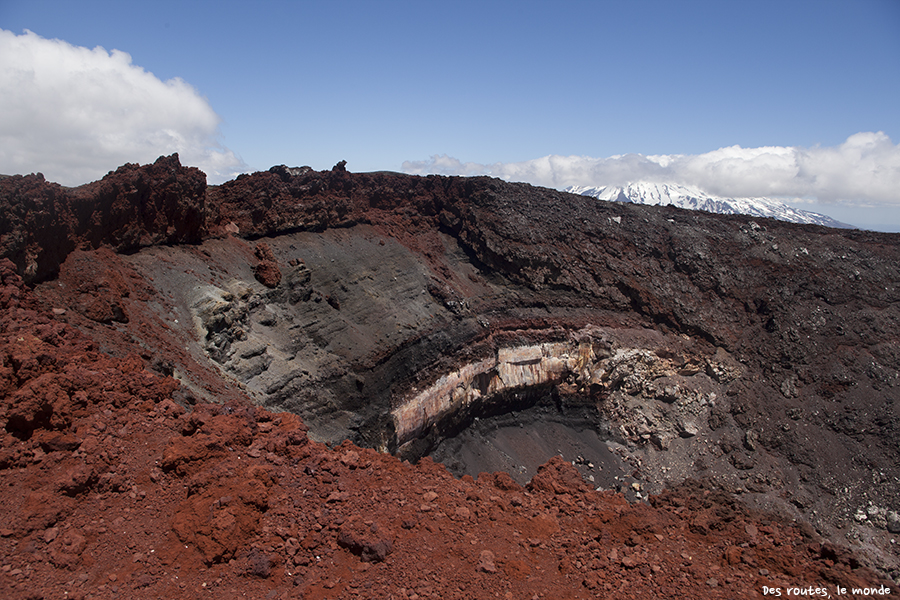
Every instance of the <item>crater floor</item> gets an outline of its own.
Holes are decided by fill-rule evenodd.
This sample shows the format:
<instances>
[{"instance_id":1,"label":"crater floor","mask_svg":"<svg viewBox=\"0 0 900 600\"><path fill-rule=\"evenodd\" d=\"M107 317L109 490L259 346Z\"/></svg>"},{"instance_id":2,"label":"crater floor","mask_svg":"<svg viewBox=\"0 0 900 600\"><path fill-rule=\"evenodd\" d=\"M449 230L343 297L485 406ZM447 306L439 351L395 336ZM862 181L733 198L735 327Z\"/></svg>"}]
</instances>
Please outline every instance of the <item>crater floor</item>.
<instances>
[{"instance_id":1,"label":"crater floor","mask_svg":"<svg viewBox=\"0 0 900 600\"><path fill-rule=\"evenodd\" d=\"M621 491L633 500L637 491L632 485L638 481L632 475L635 469L622 458L626 448L598 426L599 419L577 414L562 414L555 406L537 405L519 411L479 418L455 436L443 439L429 455L434 460L442 463L457 476L467 475L477 478L481 473L506 472L521 485L526 485L537 472L539 467L557 455L571 463L595 489Z\"/></svg>"}]
</instances>

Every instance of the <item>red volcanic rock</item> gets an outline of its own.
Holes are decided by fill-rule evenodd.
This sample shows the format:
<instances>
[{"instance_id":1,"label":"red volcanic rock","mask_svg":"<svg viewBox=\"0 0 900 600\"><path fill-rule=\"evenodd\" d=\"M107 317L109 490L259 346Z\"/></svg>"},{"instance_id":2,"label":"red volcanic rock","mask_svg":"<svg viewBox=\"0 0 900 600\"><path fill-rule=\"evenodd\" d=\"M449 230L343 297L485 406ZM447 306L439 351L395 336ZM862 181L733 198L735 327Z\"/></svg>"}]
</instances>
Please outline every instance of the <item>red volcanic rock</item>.
<instances>
[{"instance_id":1,"label":"red volcanic rock","mask_svg":"<svg viewBox=\"0 0 900 600\"><path fill-rule=\"evenodd\" d=\"M118 251L129 251L154 244L191 243L201 241L205 226L206 177L199 169L181 166L177 154L160 158L151 165L126 164L100 180L71 190L45 181L41 174L0 178L0 257L12 259L18 273L29 281L41 280L54 275L68 254L77 247L96 248L106 244Z\"/></svg>"},{"instance_id":2,"label":"red volcanic rock","mask_svg":"<svg viewBox=\"0 0 900 600\"><path fill-rule=\"evenodd\" d=\"M73 569L82 562L82 554L87 546L87 541L85 537L76 531L69 530L57 537L49 546L49 553L51 562L58 567L63 567L69 569Z\"/></svg>"},{"instance_id":3,"label":"red volcanic rock","mask_svg":"<svg viewBox=\"0 0 900 600\"><path fill-rule=\"evenodd\" d=\"M256 237L301 230L318 231L334 227L348 227L358 223L372 223L407 245L424 253L442 247L435 228L439 205L450 196L465 196L470 185L468 181L457 178L415 178L389 173L352 174L344 170L325 171L277 166L268 171L242 175L233 180L209 189L207 226L212 235L224 235L230 231L239 231L240 235ZM448 213L443 220L455 223L459 218Z\"/></svg>"},{"instance_id":4,"label":"red volcanic rock","mask_svg":"<svg viewBox=\"0 0 900 600\"><path fill-rule=\"evenodd\" d=\"M54 273L56 268L75 246L74 231L70 206L70 191L57 184L46 182L41 174L0 178L0 257L11 260L19 274L29 280L39 279Z\"/></svg>"},{"instance_id":5,"label":"red volcanic rock","mask_svg":"<svg viewBox=\"0 0 900 600\"><path fill-rule=\"evenodd\" d=\"M483 550L479 556L478 570L487 573L497 573L497 568L495 564L495 558L494 553L489 550Z\"/></svg>"},{"instance_id":6,"label":"red volcanic rock","mask_svg":"<svg viewBox=\"0 0 900 600\"><path fill-rule=\"evenodd\" d=\"M382 562L393 550L392 535L376 522L365 522L360 518L352 519L342 525L337 541L340 546L359 556L363 562Z\"/></svg>"},{"instance_id":7,"label":"red volcanic rock","mask_svg":"<svg viewBox=\"0 0 900 600\"><path fill-rule=\"evenodd\" d=\"M119 251L127 251L150 245L198 242L203 236L205 220L206 177L198 168L181 166L177 153L167 157L161 157L151 165L125 164L99 181L76 188L73 192L73 202L77 218L76 235L95 248L106 243Z\"/></svg>"},{"instance_id":8,"label":"red volcanic rock","mask_svg":"<svg viewBox=\"0 0 900 600\"><path fill-rule=\"evenodd\" d=\"M119 322L128 322L128 317L123 306L123 299L131 294L131 286L121 271L110 264L115 260L112 251L106 247L95 252L90 253L79 250L73 251L60 266L59 281L77 292L75 309L94 321L102 323Z\"/></svg>"},{"instance_id":9,"label":"red volcanic rock","mask_svg":"<svg viewBox=\"0 0 900 600\"><path fill-rule=\"evenodd\" d=\"M261 514L268 509L268 485L271 486L271 478L266 476L262 482L257 475L259 469L252 467L246 471L230 475L222 472L212 485L204 486L178 507L172 522L173 530L181 541L196 547L205 563L210 564L231 559L258 531Z\"/></svg>"},{"instance_id":10,"label":"red volcanic rock","mask_svg":"<svg viewBox=\"0 0 900 600\"><path fill-rule=\"evenodd\" d=\"M557 455L540 467L528 486L530 490L553 494L576 494L583 493L592 489L584 480L580 474L571 463L564 460Z\"/></svg>"},{"instance_id":11,"label":"red volcanic rock","mask_svg":"<svg viewBox=\"0 0 900 600\"><path fill-rule=\"evenodd\" d=\"M282 276L275 256L270 247L265 242L258 242L255 248L255 255L259 262L254 268L254 274L257 280L268 288L273 288L277 287L281 280Z\"/></svg>"}]
</instances>

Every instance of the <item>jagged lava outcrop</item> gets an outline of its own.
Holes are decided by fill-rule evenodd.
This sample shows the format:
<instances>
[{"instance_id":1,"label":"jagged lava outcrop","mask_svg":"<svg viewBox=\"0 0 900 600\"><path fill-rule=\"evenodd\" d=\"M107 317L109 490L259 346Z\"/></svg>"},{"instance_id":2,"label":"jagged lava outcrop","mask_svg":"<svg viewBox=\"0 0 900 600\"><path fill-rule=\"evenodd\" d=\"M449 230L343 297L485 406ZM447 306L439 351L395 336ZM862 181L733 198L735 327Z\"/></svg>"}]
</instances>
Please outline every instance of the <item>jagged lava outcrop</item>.
<instances>
[{"instance_id":1,"label":"jagged lava outcrop","mask_svg":"<svg viewBox=\"0 0 900 600\"><path fill-rule=\"evenodd\" d=\"M94 249L104 246L126 253L150 245L198 242L202 237L205 220L206 183L204 174L199 169L181 166L177 155L159 158L153 165L126 164L99 181L72 189L46 182L41 174L7 177L2 180L0 224L0 254L14 262L19 273L29 281L42 280L55 275L61 262L75 249Z\"/></svg>"},{"instance_id":2,"label":"jagged lava outcrop","mask_svg":"<svg viewBox=\"0 0 900 600\"><path fill-rule=\"evenodd\" d=\"M90 340L94 352L131 361L128 369L179 383L166 393L182 421L210 402L296 413L314 441L300 453L324 457L343 440L416 459L427 454L479 417L536 407L558 419L576 413L602 429L628 473L604 484L634 500L696 478L706 487L798 520L811 538L820 535L853 547L858 560L895 575L898 486L897 382L898 376L898 236L657 207L617 204L494 179L428 177L277 167L207 189L197 169L181 167L175 155L144 167L126 165L97 183L70 190L31 176L0 179L2 249L51 321ZM284 571L324 572L286 557L300 533L263 542L253 515L270 505L247 491L230 515L240 525L230 545L203 539L220 534L180 516L171 533L211 565L267 556ZM54 399L5 413L5 474L25 486L25 475L45 430L73 436L70 460L82 458L79 424L98 409L105 420L128 414L129 401L89 397L83 416L55 421ZM183 438L163 456L164 470L149 485L177 485L178 478L205 470L211 449L217 461L266 438L267 424L251 437L212 441L197 424L173 424ZM600 566L619 578L624 550L594 566L586 555L562 579L588 595ZM349 528L330 551L396 561L396 531L391 555L382 536L366 545ZM81 499L112 501L123 491L91 477L65 488ZM338 493L355 494L353 447L342 446L346 461L327 472ZM19 406L19 388L28 382L10 350L6 406ZM201 515L215 492L206 478L187 490L192 514ZM773 570L735 554L722 565L744 565L760 585L742 588L752 597ZM479 573L506 572L514 559L538 573L533 557L497 559L473 562ZM318 461L283 453L277 441L268 452L318 478ZM41 526L24 525L8 532L40 552ZM310 574L303 585L337 597L344 584ZM332 511L322 511L304 526L340 529ZM607 496L588 491L571 509L581 512ZM586 479L599 459L571 456ZM708 576L697 589L707 594L727 579ZM454 479L442 475L428 483L436 493ZM420 511L454 517L453 508ZM293 481L282 469L273 481ZM528 494L550 493L535 483Z\"/></svg>"}]
</instances>

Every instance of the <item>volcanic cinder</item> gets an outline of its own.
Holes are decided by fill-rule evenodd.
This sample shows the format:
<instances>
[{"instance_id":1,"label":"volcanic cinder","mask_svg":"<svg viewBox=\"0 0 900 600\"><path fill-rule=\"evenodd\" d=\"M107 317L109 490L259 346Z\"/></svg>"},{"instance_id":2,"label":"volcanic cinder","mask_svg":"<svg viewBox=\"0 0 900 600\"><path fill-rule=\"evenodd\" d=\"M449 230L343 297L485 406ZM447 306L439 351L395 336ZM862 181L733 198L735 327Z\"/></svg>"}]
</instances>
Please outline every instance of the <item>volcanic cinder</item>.
<instances>
[{"instance_id":1,"label":"volcanic cinder","mask_svg":"<svg viewBox=\"0 0 900 600\"><path fill-rule=\"evenodd\" d=\"M897 398L900 394L900 236L611 202L487 178L419 177L277 166L215 187L173 155L150 165L126 165L97 182L69 190L35 175L0 178L0 394L0 594L10 598L194 597L199 594L280 598L657 597L759 597L765 588L871 587L897 594L900 472Z\"/></svg>"}]
</instances>

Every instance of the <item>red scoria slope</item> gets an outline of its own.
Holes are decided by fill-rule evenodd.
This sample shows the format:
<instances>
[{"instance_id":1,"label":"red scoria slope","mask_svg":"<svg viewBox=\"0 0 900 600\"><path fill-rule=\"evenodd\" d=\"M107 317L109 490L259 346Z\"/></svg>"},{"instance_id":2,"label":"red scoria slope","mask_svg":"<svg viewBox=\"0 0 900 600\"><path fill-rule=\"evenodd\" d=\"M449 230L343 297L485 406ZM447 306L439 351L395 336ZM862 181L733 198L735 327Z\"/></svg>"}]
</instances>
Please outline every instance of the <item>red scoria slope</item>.
<instances>
[{"instance_id":1,"label":"red scoria slope","mask_svg":"<svg viewBox=\"0 0 900 600\"><path fill-rule=\"evenodd\" d=\"M745 508L730 495L690 481L636 504L617 493L593 491L570 463L554 458L523 488L503 472L457 479L427 458L412 466L392 456L346 443L332 448L310 440L299 416L258 409L239 388L220 381L208 390L221 404L192 403L177 381L138 353L113 357L99 348L129 349L114 325L141 317L122 308L123 289L141 298L141 284L125 270L103 269L112 248L123 252L158 243L197 242L209 230L259 236L275 231L343 226L368 219L427 256L441 241L421 223L438 220L497 265L528 255L528 245L498 245L487 230L479 239L475 210L433 212L432 199L470 185L464 180L416 180L418 188L368 189L365 201L344 201L366 177L344 176L342 171L309 180L331 189L279 193L278 179L298 187L306 181L278 170L237 181L233 187L260 185L229 197L226 188L207 194L199 172L168 156L147 167L127 165L103 181L69 192L34 175L0 180L0 255L0 309L0 597L5 598L465 598L756 598L767 588L815 590L860 586L896 591L847 551L819 540L811 529ZM80 330L63 320L65 311L42 304L23 281L53 277L68 256L59 281L76 289L74 309L97 326ZM649 305L664 294L622 285L636 305ZM558 270L529 259L534 268L521 276L532 280ZM273 264L271 249L259 245L256 259ZM717 322L708 337L726 337L727 324ZM269 284L277 285L275 272L258 274ZM306 194L318 198L319 205L297 202ZM570 271L568 287L575 287L580 273ZM680 319L694 327L690 313Z\"/></svg>"}]
</instances>

